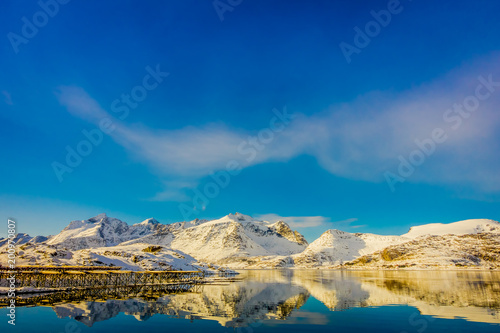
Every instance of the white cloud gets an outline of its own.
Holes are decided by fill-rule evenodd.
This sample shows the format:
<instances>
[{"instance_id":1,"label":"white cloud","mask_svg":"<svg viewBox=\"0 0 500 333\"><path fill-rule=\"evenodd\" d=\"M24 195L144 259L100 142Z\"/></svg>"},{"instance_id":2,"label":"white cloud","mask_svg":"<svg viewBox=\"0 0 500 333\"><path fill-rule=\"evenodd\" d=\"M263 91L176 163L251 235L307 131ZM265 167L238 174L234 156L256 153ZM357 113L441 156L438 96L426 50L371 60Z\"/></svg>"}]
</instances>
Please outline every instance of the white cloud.
<instances>
[{"instance_id":1,"label":"white cloud","mask_svg":"<svg viewBox=\"0 0 500 333\"><path fill-rule=\"evenodd\" d=\"M195 187L197 184L196 182L182 181L177 180L175 181L164 181L163 184L164 190L158 193L152 198L146 199L149 201L158 201L162 202L167 201L186 201L190 198L181 190Z\"/></svg>"},{"instance_id":2,"label":"white cloud","mask_svg":"<svg viewBox=\"0 0 500 333\"><path fill-rule=\"evenodd\" d=\"M406 181L457 186L479 192L500 193L500 166L498 133L500 129L500 87L487 101L482 101L479 110L466 119L458 129L450 130L450 124L443 121L443 113L455 103L461 103L465 97L474 93L479 74L485 77L491 74L495 81L500 81L500 67L497 53L472 64L465 65L430 83L397 93L373 92L362 96L351 102L332 106L326 111L307 117L301 115L251 160L238 152L238 146L257 131L230 128L222 124L209 124L198 127L191 126L175 130L152 129L145 126L131 125L116 121L116 130L111 134L115 140L137 158L147 164L165 181L176 179L193 184L211 172L224 169L229 160L237 160L243 167L271 161L287 161L294 157L304 154L315 156L321 166L333 174L346 178L376 182L384 182L384 171L396 172L399 155L406 156L416 148L414 141L428 138L435 127L446 129L449 139L437 147L436 152ZM108 114L88 95L80 88L62 88L58 97L62 105L66 106L71 114L96 123ZM174 192L184 187L173 185L167 191L156 196L155 200L170 200L176 197ZM311 220L303 223L315 224L320 222Z\"/></svg>"},{"instance_id":3,"label":"white cloud","mask_svg":"<svg viewBox=\"0 0 500 333\"><path fill-rule=\"evenodd\" d=\"M331 221L331 218L322 216L290 216L286 217L275 214L261 214L253 216L257 219L273 223L279 221L283 221L287 223L291 228L310 228L322 226L331 229L336 228L340 229L365 227L367 225L352 225L359 220L356 218L351 218L343 220L337 221Z\"/></svg>"},{"instance_id":4,"label":"white cloud","mask_svg":"<svg viewBox=\"0 0 500 333\"><path fill-rule=\"evenodd\" d=\"M366 224L358 225L354 225L353 223L358 221L358 218L351 218L343 220L330 222L330 228L342 229L349 228L355 229L365 227L368 225Z\"/></svg>"},{"instance_id":5,"label":"white cloud","mask_svg":"<svg viewBox=\"0 0 500 333\"><path fill-rule=\"evenodd\" d=\"M321 216L292 216L286 217L280 216L276 214L263 214L261 215L255 215L254 217L259 220L267 221L273 223L273 222L282 221L286 222L291 228L306 228L322 226L329 221L329 218Z\"/></svg>"},{"instance_id":6,"label":"white cloud","mask_svg":"<svg viewBox=\"0 0 500 333\"><path fill-rule=\"evenodd\" d=\"M364 224L362 225L354 225L349 227L355 229L360 228L366 227L369 225Z\"/></svg>"},{"instance_id":7,"label":"white cloud","mask_svg":"<svg viewBox=\"0 0 500 333\"><path fill-rule=\"evenodd\" d=\"M59 100L59 102L67 108L68 112L74 116L81 118L90 122L97 123L103 118L108 116L107 112L101 108L97 101L90 97L85 90L80 87L70 86L60 86L55 93Z\"/></svg>"},{"instance_id":8,"label":"white cloud","mask_svg":"<svg viewBox=\"0 0 500 333\"><path fill-rule=\"evenodd\" d=\"M359 220L356 218L348 218L350 219L346 219L337 221L330 222L333 224L350 224Z\"/></svg>"}]
</instances>

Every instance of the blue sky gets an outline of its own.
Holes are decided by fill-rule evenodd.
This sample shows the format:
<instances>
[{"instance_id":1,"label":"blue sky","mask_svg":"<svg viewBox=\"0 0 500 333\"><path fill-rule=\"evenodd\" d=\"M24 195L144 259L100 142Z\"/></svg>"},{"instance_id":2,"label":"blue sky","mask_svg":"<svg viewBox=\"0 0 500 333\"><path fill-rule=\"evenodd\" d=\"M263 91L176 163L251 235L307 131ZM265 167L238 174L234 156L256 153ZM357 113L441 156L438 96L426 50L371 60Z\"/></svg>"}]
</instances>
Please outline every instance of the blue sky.
<instances>
[{"instance_id":1,"label":"blue sky","mask_svg":"<svg viewBox=\"0 0 500 333\"><path fill-rule=\"evenodd\" d=\"M235 211L271 220L283 218L312 240L329 227L354 232L402 234L412 225L477 218L500 220L500 86L500 22L498 1L471 2L467 1L230 1L141 1L63 1L41 0L51 15L46 14L36 1L2 1L0 8L1 45L0 108L2 162L0 166L0 210L2 219L18 218L18 231L44 235L57 233L72 220L88 218L103 212L132 224L153 216L164 223L197 218L217 218ZM341 45L357 50L346 55ZM80 155L67 160L68 150Z\"/></svg>"}]
</instances>

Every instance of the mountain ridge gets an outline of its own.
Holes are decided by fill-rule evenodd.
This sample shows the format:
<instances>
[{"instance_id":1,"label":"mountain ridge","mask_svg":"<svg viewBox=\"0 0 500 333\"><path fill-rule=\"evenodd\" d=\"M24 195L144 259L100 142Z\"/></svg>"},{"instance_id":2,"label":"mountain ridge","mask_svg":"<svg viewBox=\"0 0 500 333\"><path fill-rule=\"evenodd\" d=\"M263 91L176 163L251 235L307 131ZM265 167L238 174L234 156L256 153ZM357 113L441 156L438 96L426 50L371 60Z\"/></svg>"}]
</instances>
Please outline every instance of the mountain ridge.
<instances>
[{"instance_id":1,"label":"mountain ridge","mask_svg":"<svg viewBox=\"0 0 500 333\"><path fill-rule=\"evenodd\" d=\"M367 260L381 263L382 250L410 244L404 251L407 255L422 258L410 264L423 264L421 243L440 245L450 241L457 251L447 251L452 258L443 258L434 262L450 265L454 263L490 267L497 267L500 260L495 251L496 241L500 236L500 222L484 219L472 219L445 224L435 223L411 227L407 234L390 236L367 233L351 233L335 229L328 229L317 239L310 243L297 231L292 230L284 221L271 222L258 220L240 213L230 214L218 219L187 221L163 224L152 218L131 225L103 213L85 220L71 221L60 233L49 237L18 234L16 241L21 250L20 261L29 264L37 263L64 264L111 264L137 270L144 269L162 269L166 267L173 269L200 269L249 268L338 268L347 263L356 263L350 267L365 265ZM489 250L479 255L468 239L459 237L465 235L490 235L486 237L478 237L481 246ZM464 260L467 256L462 253L474 253L490 260ZM146 248L156 246L159 251L148 254ZM6 244L6 238L0 241L0 248ZM4 258L0 257L1 264Z\"/></svg>"}]
</instances>

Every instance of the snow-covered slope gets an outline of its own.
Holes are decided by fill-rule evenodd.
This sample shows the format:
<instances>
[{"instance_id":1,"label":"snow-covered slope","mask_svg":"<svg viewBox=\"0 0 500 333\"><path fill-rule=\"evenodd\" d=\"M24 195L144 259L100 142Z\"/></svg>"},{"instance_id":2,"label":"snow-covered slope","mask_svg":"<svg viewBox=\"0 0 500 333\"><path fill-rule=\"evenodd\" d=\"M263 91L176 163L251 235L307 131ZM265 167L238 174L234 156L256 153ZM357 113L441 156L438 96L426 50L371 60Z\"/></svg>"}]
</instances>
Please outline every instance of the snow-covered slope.
<instances>
[{"instance_id":1,"label":"snow-covered slope","mask_svg":"<svg viewBox=\"0 0 500 333\"><path fill-rule=\"evenodd\" d=\"M126 270L140 271L145 270L200 270L209 272L222 271L229 271L219 267L199 262L194 258L184 253L167 248L161 247L155 247L148 244L140 243L124 246L120 245L116 246L88 248L77 250L72 250L58 246L50 245L42 243L38 244L29 242L17 247L18 253L17 252L16 264L22 266L26 265L61 266L67 265L72 266L78 265L89 266L118 266ZM6 251L0 252L0 264L4 265L8 260Z\"/></svg>"},{"instance_id":2,"label":"snow-covered slope","mask_svg":"<svg viewBox=\"0 0 500 333\"><path fill-rule=\"evenodd\" d=\"M58 234L50 238L46 243L50 245L59 245L76 250L84 248L107 246L115 245L123 241L121 236L129 228L127 224L117 219L107 217L104 213L87 220L77 220L72 222Z\"/></svg>"},{"instance_id":3,"label":"snow-covered slope","mask_svg":"<svg viewBox=\"0 0 500 333\"><path fill-rule=\"evenodd\" d=\"M177 251L165 246L151 247L151 243L139 241L148 237L164 237L174 230L196 225L203 222L202 220L164 225L151 218L131 226L121 220L101 214L90 219L73 221L58 234L49 238L41 236L33 238L23 234L16 235L16 243L23 246L18 247L19 255L17 260L19 265L39 264L44 265L114 265L133 270L162 270L166 269L187 270L206 270L217 269L217 267L209 268L207 264L200 263L194 258L181 251ZM0 259L0 264L8 259L2 255Z\"/></svg>"},{"instance_id":4,"label":"snow-covered slope","mask_svg":"<svg viewBox=\"0 0 500 333\"><path fill-rule=\"evenodd\" d=\"M32 238L29 241L29 243L38 244L38 243L42 243L48 240L48 237L42 236L36 236Z\"/></svg>"},{"instance_id":5,"label":"snow-covered slope","mask_svg":"<svg viewBox=\"0 0 500 333\"><path fill-rule=\"evenodd\" d=\"M496 221L485 219L471 219L447 224L437 223L421 225L410 228L410 231L402 236L403 237L414 239L420 236L429 235L443 235L450 234L455 235L474 234L486 232L493 233L500 233L500 223Z\"/></svg>"},{"instance_id":6,"label":"snow-covered slope","mask_svg":"<svg viewBox=\"0 0 500 333\"><path fill-rule=\"evenodd\" d=\"M309 267L316 266L333 265L352 260L360 256L371 253L384 248L390 245L399 244L410 240L400 236L384 236L372 234L368 234L358 233L354 234L332 229L325 232L316 240L309 245L302 253L292 256L295 267Z\"/></svg>"},{"instance_id":7,"label":"snow-covered slope","mask_svg":"<svg viewBox=\"0 0 500 333\"><path fill-rule=\"evenodd\" d=\"M283 221L277 221L277 222L271 225L269 225L269 228L275 231L287 239L291 241L300 245L306 245L308 244L306 240L303 235L301 235L298 231L294 231Z\"/></svg>"},{"instance_id":8,"label":"snow-covered slope","mask_svg":"<svg viewBox=\"0 0 500 333\"><path fill-rule=\"evenodd\" d=\"M20 245L24 244L32 240L32 237L25 233L19 233L13 238L12 239L11 244ZM8 243L8 238L4 238L0 240L0 248L7 245Z\"/></svg>"},{"instance_id":9,"label":"snow-covered slope","mask_svg":"<svg viewBox=\"0 0 500 333\"><path fill-rule=\"evenodd\" d=\"M282 222L271 224L256 220L249 216L237 213L227 215L220 219L206 222L196 226L178 231L171 243L171 247L185 252L205 262L216 263L235 261L249 257L275 255L289 255L302 252L306 247L308 242L297 232L293 232L286 223Z\"/></svg>"},{"instance_id":10,"label":"snow-covered slope","mask_svg":"<svg viewBox=\"0 0 500 333\"><path fill-rule=\"evenodd\" d=\"M303 236L296 231L291 230L287 224L281 221L272 224L264 221L260 221L243 214L237 213L228 215L216 220L194 220L190 222L184 222L169 224L153 233L121 243L120 245L129 245L137 243L146 243L166 247L186 253L203 262L215 264L233 264L244 261L248 258L258 256L265 256L288 255L299 253L306 248L307 242Z\"/></svg>"},{"instance_id":11,"label":"snow-covered slope","mask_svg":"<svg viewBox=\"0 0 500 333\"><path fill-rule=\"evenodd\" d=\"M400 267L423 268L454 268L459 267L482 268L496 268L500 267L500 234L493 232L483 232L483 233L455 235L452 234L421 236L411 241L400 244L387 247L379 251L363 256L347 264L352 267L368 267L389 268Z\"/></svg>"},{"instance_id":12,"label":"snow-covered slope","mask_svg":"<svg viewBox=\"0 0 500 333\"><path fill-rule=\"evenodd\" d=\"M402 264L419 264L446 265L455 264L462 265L472 264L477 259L470 259L474 250L468 238L452 237L457 236L480 234L488 236L478 238L480 243L489 248L495 248L495 240L500 240L500 223L492 220L480 219L462 221L446 224L436 223L412 227L408 233L400 236L385 236L359 233L353 234L337 230L329 230L324 233L316 240L310 244L304 252L291 256L294 267L334 266L361 258L365 259L354 261L357 266L363 266L372 253L381 253L385 249L404 249L408 243L409 248L404 250L419 259L414 262L406 262ZM500 256L496 256L494 251L482 254L494 261L500 261ZM447 235L450 237L442 239L434 237ZM439 247L440 251L430 251Z\"/></svg>"},{"instance_id":13,"label":"snow-covered slope","mask_svg":"<svg viewBox=\"0 0 500 333\"><path fill-rule=\"evenodd\" d=\"M372 234L350 233L333 229L327 231L309 245L301 234L293 230L283 221L272 223L257 220L247 215L236 213L214 220L197 220L167 224L162 224L152 218L130 225L118 219L101 214L90 219L73 221L57 235L48 237L38 236L33 238L26 234L18 234L15 240L19 250L19 261L26 264L114 264L133 269L160 269L164 267L179 269L217 265L234 268L269 268L284 267L297 268L330 267L351 262L358 266L366 265L367 258L373 259L373 265L386 249L398 249L418 259L420 263L434 258L429 248L440 248L439 254L444 259L434 260L433 263L448 265L452 263L467 265L474 261L471 256L485 256L495 262L500 260L496 248L500 242L500 223L490 220L468 220L447 224L430 224L412 227L409 232L401 236L385 236ZM482 246L489 249L476 255L473 245L474 238ZM0 250L6 246L7 239L1 239ZM144 250L154 245L158 250L150 252ZM4 257L0 256L0 265L4 262ZM477 234L476 238L464 237Z\"/></svg>"},{"instance_id":14,"label":"snow-covered slope","mask_svg":"<svg viewBox=\"0 0 500 333\"><path fill-rule=\"evenodd\" d=\"M154 219L148 219L142 222L130 226L126 223L116 218L107 217L105 213L86 220L81 220L73 221L58 234L50 238L46 243L50 245L59 245L70 249L77 250L81 249L108 246L114 246L127 241L155 233L158 229L162 229L164 226Z\"/></svg>"},{"instance_id":15,"label":"snow-covered slope","mask_svg":"<svg viewBox=\"0 0 500 333\"><path fill-rule=\"evenodd\" d=\"M249 257L264 256L289 255L299 253L306 248L307 242L301 234L291 230L287 224L281 221L273 224L256 220L249 216L237 213L212 221L198 219L188 222L181 222L164 225L152 218L130 226L121 220L101 214L90 219L73 221L58 234L47 239L42 236L32 239L18 234L21 244L31 242L22 248L20 262L27 264L100 264L121 266L131 269L161 269L166 267L170 269L193 269L194 265L203 265L244 260ZM146 255L143 250L149 246L156 246L162 250Z\"/></svg>"}]
</instances>

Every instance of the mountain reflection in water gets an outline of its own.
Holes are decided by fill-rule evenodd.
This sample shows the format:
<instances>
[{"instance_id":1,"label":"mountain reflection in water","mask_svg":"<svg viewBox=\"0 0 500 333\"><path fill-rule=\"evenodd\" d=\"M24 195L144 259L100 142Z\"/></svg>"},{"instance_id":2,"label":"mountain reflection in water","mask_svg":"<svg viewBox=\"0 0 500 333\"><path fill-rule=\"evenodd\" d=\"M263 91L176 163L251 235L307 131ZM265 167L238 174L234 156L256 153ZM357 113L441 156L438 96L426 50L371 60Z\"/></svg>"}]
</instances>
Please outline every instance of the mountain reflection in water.
<instances>
[{"instance_id":1,"label":"mountain reflection in water","mask_svg":"<svg viewBox=\"0 0 500 333\"><path fill-rule=\"evenodd\" d=\"M217 321L223 327L245 327L253 323L277 320L286 320L312 297L332 311L345 310L356 307L376 307L388 305L407 305L415 307L423 315L429 315L440 318L462 318L468 321L500 324L500 272L446 271L331 271L309 270L250 270L241 272L239 276L243 280L235 282L206 285L194 292L166 295L155 300L132 299L69 303L52 306L59 318L71 317L91 327L95 322L111 319L121 313L133 316L138 320L143 321L157 314L162 314L177 318ZM322 314L309 312L302 317L311 324L320 325L328 323Z\"/></svg>"}]
</instances>

